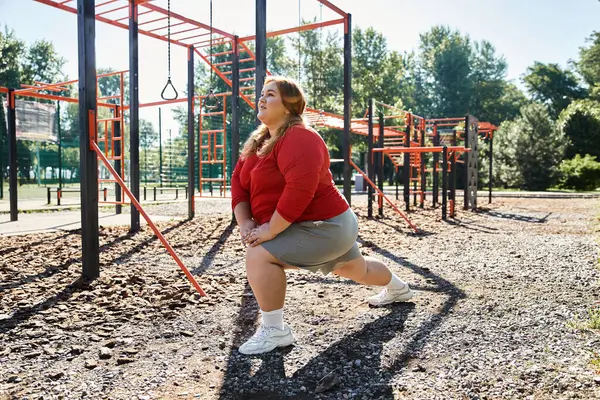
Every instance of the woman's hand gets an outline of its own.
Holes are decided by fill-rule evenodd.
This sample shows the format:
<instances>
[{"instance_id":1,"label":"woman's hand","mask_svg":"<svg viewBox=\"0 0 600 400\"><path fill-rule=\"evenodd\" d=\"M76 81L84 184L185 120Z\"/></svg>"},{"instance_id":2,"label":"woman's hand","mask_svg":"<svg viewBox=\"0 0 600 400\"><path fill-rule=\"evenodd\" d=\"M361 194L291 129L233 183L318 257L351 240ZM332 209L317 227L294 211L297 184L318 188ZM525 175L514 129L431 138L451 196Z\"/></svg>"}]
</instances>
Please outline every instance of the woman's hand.
<instances>
[{"instance_id":1,"label":"woman's hand","mask_svg":"<svg viewBox=\"0 0 600 400\"><path fill-rule=\"evenodd\" d=\"M256 222L252 219L248 219L243 221L243 222L239 224L240 229L240 233L242 241L244 244L248 244L247 240L252 230L256 228L258 226Z\"/></svg>"},{"instance_id":2,"label":"woman's hand","mask_svg":"<svg viewBox=\"0 0 600 400\"><path fill-rule=\"evenodd\" d=\"M270 223L266 223L252 230L246 242L252 247L256 247L262 243L270 240L277 236L276 234L272 233Z\"/></svg>"}]
</instances>

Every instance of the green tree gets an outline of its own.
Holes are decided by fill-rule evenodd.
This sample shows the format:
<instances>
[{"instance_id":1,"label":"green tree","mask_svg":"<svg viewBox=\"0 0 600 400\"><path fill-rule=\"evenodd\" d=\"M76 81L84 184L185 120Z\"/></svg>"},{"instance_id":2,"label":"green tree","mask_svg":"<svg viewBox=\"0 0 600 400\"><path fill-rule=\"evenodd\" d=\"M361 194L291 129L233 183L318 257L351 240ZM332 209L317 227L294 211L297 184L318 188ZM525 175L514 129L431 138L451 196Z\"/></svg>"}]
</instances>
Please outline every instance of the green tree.
<instances>
[{"instance_id":1,"label":"green tree","mask_svg":"<svg viewBox=\"0 0 600 400\"><path fill-rule=\"evenodd\" d=\"M473 91L473 81L471 77L472 66L471 61L473 54L471 40L457 31L445 26L435 26L429 31L420 35L418 68L416 72L423 75L419 78L422 86L418 89L417 103L422 113L431 116L452 116L463 115L468 111L470 99Z\"/></svg>"},{"instance_id":2,"label":"green tree","mask_svg":"<svg viewBox=\"0 0 600 400\"><path fill-rule=\"evenodd\" d=\"M19 88L21 80L21 63L25 48L25 43L17 38L14 31L5 26L3 32L0 28L0 86L11 88ZM0 156L1 164L0 174L5 174L6 166L8 163L6 117L3 105L7 97L0 94Z\"/></svg>"},{"instance_id":3,"label":"green tree","mask_svg":"<svg viewBox=\"0 0 600 400\"><path fill-rule=\"evenodd\" d=\"M140 119L140 146L143 148L150 148L154 146L158 145L158 133L155 129L153 125L150 121L144 119Z\"/></svg>"},{"instance_id":4,"label":"green tree","mask_svg":"<svg viewBox=\"0 0 600 400\"><path fill-rule=\"evenodd\" d=\"M33 42L33 44L27 49L24 59L22 78L22 83L34 84L35 82L52 83L66 80L66 76L62 71L66 60L59 55L51 42L44 40Z\"/></svg>"},{"instance_id":5,"label":"green tree","mask_svg":"<svg viewBox=\"0 0 600 400\"><path fill-rule=\"evenodd\" d=\"M343 70L339 36L334 33L328 33L325 37L321 30L307 30L290 40L295 52L294 56L300 55L300 65L296 59L294 71L289 74L303 86L309 107L333 112L337 112L343 104L342 98ZM298 69L301 73L298 78ZM283 58L279 63L287 59ZM314 21L303 21L307 23Z\"/></svg>"},{"instance_id":6,"label":"green tree","mask_svg":"<svg viewBox=\"0 0 600 400\"><path fill-rule=\"evenodd\" d=\"M589 47L581 47L579 53L580 59L576 64L579 71L590 87L599 86L600 84L600 31L594 31L590 37L585 42L590 43Z\"/></svg>"},{"instance_id":7,"label":"green tree","mask_svg":"<svg viewBox=\"0 0 600 400\"><path fill-rule=\"evenodd\" d=\"M472 81L473 92L471 94L469 104L469 112L477 116L480 120L498 124L509 116L504 113L512 111L513 117L518 114L520 102L512 96L518 97L517 93L518 89L513 85L508 84L505 80L508 66L504 58L497 55L494 47L489 41L474 42L473 54L471 64L471 73L470 78ZM506 96L511 101L517 101L512 110L506 110ZM521 93L522 99L526 97Z\"/></svg>"},{"instance_id":8,"label":"green tree","mask_svg":"<svg viewBox=\"0 0 600 400\"><path fill-rule=\"evenodd\" d=\"M494 170L495 182L505 187L514 187L529 190L544 190L556 183L559 176L558 166L563 158L566 142L564 134L550 116L547 110L543 105L535 103L522 107L520 116L516 120L503 123L494 137Z\"/></svg>"},{"instance_id":9,"label":"green tree","mask_svg":"<svg viewBox=\"0 0 600 400\"><path fill-rule=\"evenodd\" d=\"M533 99L546 105L548 108L552 117L557 118L561 111L567 107L572 101L584 98L587 94L585 90L581 87L576 76L572 71L562 68L557 64L552 63L546 64L539 62L535 62L533 66L528 67L527 72L523 79L529 93Z\"/></svg>"},{"instance_id":10,"label":"green tree","mask_svg":"<svg viewBox=\"0 0 600 400\"><path fill-rule=\"evenodd\" d=\"M5 25L3 33L0 29L0 86L12 88L20 88L22 70L21 65L22 60L25 53L25 43L17 38L14 31L6 26Z\"/></svg>"},{"instance_id":11,"label":"green tree","mask_svg":"<svg viewBox=\"0 0 600 400\"><path fill-rule=\"evenodd\" d=\"M121 82L123 85L123 95L125 104L129 104L129 74L126 72L123 76L123 81L122 83L120 74L116 74L102 77L98 79L98 97L105 97L121 95ZM98 75L103 75L116 72L116 70L111 68L99 68L97 72ZM101 101L105 103L118 104L120 99L117 98L107 99Z\"/></svg>"},{"instance_id":12,"label":"green tree","mask_svg":"<svg viewBox=\"0 0 600 400\"><path fill-rule=\"evenodd\" d=\"M512 84L506 82L507 64L503 56L497 54L495 47L488 41L473 41L467 36L446 26L436 26L421 35L418 51L407 55L406 64L410 72L408 81L412 84L403 91L405 103L414 108L416 113L431 117L456 117L469 113L477 116L480 120L498 124L505 120L518 114L519 109L526 101L525 96Z\"/></svg>"},{"instance_id":13,"label":"green tree","mask_svg":"<svg viewBox=\"0 0 600 400\"><path fill-rule=\"evenodd\" d=\"M499 98L495 99L489 99L483 102L482 103L481 114L476 113L481 121L487 121L499 126L504 121L512 120L519 116L521 108L530 103L530 101L518 87L512 83L508 82L503 82L503 87Z\"/></svg>"},{"instance_id":14,"label":"green tree","mask_svg":"<svg viewBox=\"0 0 600 400\"><path fill-rule=\"evenodd\" d=\"M292 76L297 68L297 62L295 62L287 55L286 42L284 37L280 36L276 36L267 38L267 68L273 75Z\"/></svg>"},{"instance_id":15,"label":"green tree","mask_svg":"<svg viewBox=\"0 0 600 400\"><path fill-rule=\"evenodd\" d=\"M583 155L588 154L595 157L600 158L600 102L591 100L578 100L571 103L561 114L559 120L559 124L569 140L569 143L566 152L565 157L569 159L578 154Z\"/></svg>"},{"instance_id":16,"label":"green tree","mask_svg":"<svg viewBox=\"0 0 600 400\"><path fill-rule=\"evenodd\" d=\"M560 169L561 177L559 186L566 189L572 189L580 191L590 191L600 187L600 162L596 162L596 158L587 154L582 158L578 153L573 159L565 160L560 164Z\"/></svg>"}]
</instances>

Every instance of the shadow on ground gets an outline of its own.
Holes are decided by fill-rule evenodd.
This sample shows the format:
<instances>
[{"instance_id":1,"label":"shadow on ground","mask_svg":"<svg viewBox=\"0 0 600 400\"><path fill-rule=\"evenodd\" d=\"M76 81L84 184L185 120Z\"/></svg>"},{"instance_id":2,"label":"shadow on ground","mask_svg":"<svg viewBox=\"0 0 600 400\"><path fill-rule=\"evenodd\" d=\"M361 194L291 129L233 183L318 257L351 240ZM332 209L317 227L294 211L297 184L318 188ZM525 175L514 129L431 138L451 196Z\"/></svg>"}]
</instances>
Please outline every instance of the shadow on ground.
<instances>
[{"instance_id":1,"label":"shadow on ground","mask_svg":"<svg viewBox=\"0 0 600 400\"><path fill-rule=\"evenodd\" d=\"M244 400L337 398L342 391L352 390L361 397L386 399L393 398L393 390L391 384L393 377L406 367L415 354L424 346L428 338L441 324L458 301L465 297L464 293L445 279L398 256L370 242L359 240L362 245L369 248L379 256L398 264L434 282L434 287L418 289L425 291L433 291L445 294L447 298L438 312L425 320L402 346L402 349L394 354L393 359L381 360L383 347L403 331L405 324L415 309L418 298L413 302L399 303L388 306L388 314L364 325L361 329L344 337L310 360L302 367L290 376L285 375L285 357L292 349L277 350L264 355L248 357L238 353L237 346L254 333L256 328L258 308L250 287L246 286L237 318L234 322L236 327L219 398ZM315 394L315 390L324 376L332 371L340 380L329 392ZM353 366L348 368L360 368L360 373L344 374L344 366L356 360L361 360L360 366ZM252 372L252 364L258 360L262 364L256 372ZM303 341L299 337L300 347Z\"/></svg>"}]
</instances>

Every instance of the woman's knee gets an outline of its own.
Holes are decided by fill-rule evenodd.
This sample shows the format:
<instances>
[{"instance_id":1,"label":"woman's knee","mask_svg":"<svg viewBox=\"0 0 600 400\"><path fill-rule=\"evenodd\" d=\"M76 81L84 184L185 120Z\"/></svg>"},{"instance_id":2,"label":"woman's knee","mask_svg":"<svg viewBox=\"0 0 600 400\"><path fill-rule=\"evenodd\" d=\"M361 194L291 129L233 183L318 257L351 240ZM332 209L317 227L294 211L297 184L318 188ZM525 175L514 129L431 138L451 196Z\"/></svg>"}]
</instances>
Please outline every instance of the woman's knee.
<instances>
[{"instance_id":1,"label":"woman's knee","mask_svg":"<svg viewBox=\"0 0 600 400\"><path fill-rule=\"evenodd\" d=\"M362 256L350 261L341 267L333 271L334 274L350 279L357 281L359 281L366 276L367 272L367 267L365 258Z\"/></svg>"},{"instance_id":2,"label":"woman's knee","mask_svg":"<svg viewBox=\"0 0 600 400\"><path fill-rule=\"evenodd\" d=\"M256 268L260 268L261 266L270 262L272 257L270 253L263 248L261 245L253 247L248 247L246 251L246 255L245 259L246 263L246 269Z\"/></svg>"},{"instance_id":3,"label":"woman's knee","mask_svg":"<svg viewBox=\"0 0 600 400\"><path fill-rule=\"evenodd\" d=\"M254 247L248 247L246 251L246 270L247 272L258 269L263 270L271 266L275 266L279 268L283 268L285 266L263 247L259 245Z\"/></svg>"}]
</instances>

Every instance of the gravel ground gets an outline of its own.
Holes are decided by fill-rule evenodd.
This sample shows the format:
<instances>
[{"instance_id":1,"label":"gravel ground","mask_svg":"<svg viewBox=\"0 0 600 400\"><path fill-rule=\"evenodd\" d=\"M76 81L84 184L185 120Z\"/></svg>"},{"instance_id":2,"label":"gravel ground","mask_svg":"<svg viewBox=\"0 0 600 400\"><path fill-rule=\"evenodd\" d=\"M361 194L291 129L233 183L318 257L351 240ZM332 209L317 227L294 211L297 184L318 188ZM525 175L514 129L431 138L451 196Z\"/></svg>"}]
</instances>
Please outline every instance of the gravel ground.
<instances>
[{"instance_id":1,"label":"gravel ground","mask_svg":"<svg viewBox=\"0 0 600 400\"><path fill-rule=\"evenodd\" d=\"M386 207L386 218L365 219L364 198L356 198L355 209L360 219L360 242L363 253L382 258L418 292L412 302L371 309L363 300L376 291L338 278L293 271L289 274L286 318L299 339L294 347L253 358L237 354L237 347L255 331L258 307L244 278L243 249L236 228L230 225L228 200L203 200L197 203L197 219L160 224L161 229L210 297L200 298L149 230L130 236L125 228L101 228L101 278L90 283L80 280L80 236L75 232L0 238L0 399L33 399L78 398L95 399L464 399L523 399L600 398L600 374L589 362L600 347L600 335L597 331L573 329L568 323L585 314L600 297L597 241L600 210L597 199L502 199L476 213L460 211L453 223L439 221L439 210L417 210L409 216L426 233L416 236ZM184 213L186 204L148 206L150 213L176 216Z\"/></svg>"}]
</instances>

